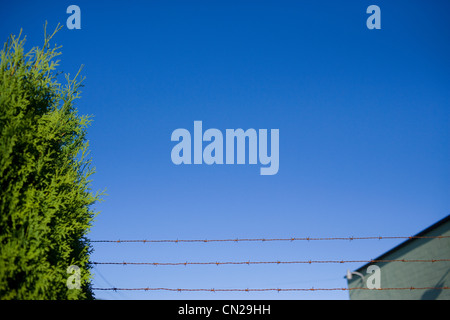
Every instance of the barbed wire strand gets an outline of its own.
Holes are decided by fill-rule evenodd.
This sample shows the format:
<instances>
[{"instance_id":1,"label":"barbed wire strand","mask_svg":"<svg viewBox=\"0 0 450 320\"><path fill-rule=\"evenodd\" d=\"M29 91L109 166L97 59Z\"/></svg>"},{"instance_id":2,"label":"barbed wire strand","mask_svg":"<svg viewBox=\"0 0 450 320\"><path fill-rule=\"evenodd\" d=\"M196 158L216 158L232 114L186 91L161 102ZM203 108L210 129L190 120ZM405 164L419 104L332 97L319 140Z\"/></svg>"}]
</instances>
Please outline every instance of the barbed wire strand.
<instances>
[{"instance_id":1,"label":"barbed wire strand","mask_svg":"<svg viewBox=\"0 0 450 320\"><path fill-rule=\"evenodd\" d=\"M213 288L209 289L205 288L166 288L162 287L156 288L149 287L139 288L95 288L95 287L91 290L100 291L162 291L185 292L253 292L274 291L278 292L293 291L340 291L363 290L374 290L378 291L385 290L446 290L450 289L450 287L410 287L388 288L368 288L364 287L340 288L274 288L267 288L239 289L235 288L229 289L217 289Z\"/></svg>"},{"instance_id":2,"label":"barbed wire strand","mask_svg":"<svg viewBox=\"0 0 450 320\"><path fill-rule=\"evenodd\" d=\"M97 265L142 265L165 266L176 266L199 265L245 265L268 264L324 264L329 263L333 264L354 263L387 263L392 262L415 263L425 263L446 262L450 262L450 259L372 259L370 260L312 260L290 261L234 261L218 262L220 261L212 262L92 262L92 264Z\"/></svg>"},{"instance_id":3,"label":"barbed wire strand","mask_svg":"<svg viewBox=\"0 0 450 320\"><path fill-rule=\"evenodd\" d=\"M282 241L321 241L344 240L350 241L357 240L381 240L404 239L439 239L450 238L450 236L379 236L357 237L303 237L299 238L295 237L287 238L252 238L220 239L171 239L149 240L140 240L142 239L134 240L91 240L90 243L190 243L227 242L259 242Z\"/></svg>"}]
</instances>

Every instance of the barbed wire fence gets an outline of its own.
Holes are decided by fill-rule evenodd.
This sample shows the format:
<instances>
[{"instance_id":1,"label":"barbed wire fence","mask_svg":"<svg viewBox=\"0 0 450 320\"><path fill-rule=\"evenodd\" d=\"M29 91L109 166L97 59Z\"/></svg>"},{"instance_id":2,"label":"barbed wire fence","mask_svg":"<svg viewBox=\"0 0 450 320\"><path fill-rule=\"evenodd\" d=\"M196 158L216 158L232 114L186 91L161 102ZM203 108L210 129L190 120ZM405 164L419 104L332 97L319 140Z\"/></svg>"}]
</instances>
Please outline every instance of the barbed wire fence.
<instances>
[{"instance_id":1,"label":"barbed wire fence","mask_svg":"<svg viewBox=\"0 0 450 320\"><path fill-rule=\"evenodd\" d=\"M299 237L279 238L252 238L218 239L173 239L151 240L142 239L134 240L90 240L91 243L154 243L200 243L223 242L250 242L283 241L325 241L344 240L348 241L359 240L382 240L405 239L439 239L450 238L450 236L369 236L367 237L305 237L297 238Z\"/></svg>"},{"instance_id":2,"label":"barbed wire fence","mask_svg":"<svg viewBox=\"0 0 450 320\"><path fill-rule=\"evenodd\" d=\"M151 266L167 266L222 265L260 265L264 264L271 265L294 264L334 264L357 263L429 263L450 262L450 259L440 259L382 259L336 260L305 260L283 261L278 260L272 261L210 261L204 262L198 261L186 262L153 262L139 261L135 262L129 261L116 262L112 261L92 261L93 265ZM300 237L270 238L198 239L159 239L147 240L149 239L115 240L90 240L91 243L123 244L138 243L148 244L157 243L187 243L242 242L276 242L280 241L284 242L303 241L347 241L370 240L388 240L401 239L405 240L416 239L443 239L450 238L450 236L376 236L356 237L350 236L348 237ZM134 288L109 286L104 288L95 287L91 288L96 291L112 291L116 292L127 291L142 291L147 292L152 291L189 292L299 292L341 291L364 290L375 290L379 291L386 290L449 290L450 288L446 286L414 287L395 287L373 288L361 287L307 288L195 288L142 287Z\"/></svg>"},{"instance_id":3,"label":"barbed wire fence","mask_svg":"<svg viewBox=\"0 0 450 320\"><path fill-rule=\"evenodd\" d=\"M269 291L276 292L286 292L305 291L309 292L316 291L341 291L364 290L374 290L378 291L397 290L446 290L450 289L450 287L419 287L377 288L355 287L347 288L343 287L339 288L313 288L315 287L307 288L249 288L245 289L239 288L230 288L220 289L210 288L212 289L204 288L166 288L162 287L158 288L147 287L141 288L95 288L94 286L93 290L104 291L161 291L184 292L265 292Z\"/></svg>"},{"instance_id":4,"label":"barbed wire fence","mask_svg":"<svg viewBox=\"0 0 450 320\"><path fill-rule=\"evenodd\" d=\"M98 265L141 265L164 266L177 266L200 265L243 265L266 264L323 264L328 263L332 264L355 263L377 263L400 262L406 263L425 262L433 263L436 262L450 262L450 259L377 259L372 259L370 260L312 260L290 261L231 261L221 262L217 261L213 262L124 262L97 262L95 261L91 264Z\"/></svg>"}]
</instances>

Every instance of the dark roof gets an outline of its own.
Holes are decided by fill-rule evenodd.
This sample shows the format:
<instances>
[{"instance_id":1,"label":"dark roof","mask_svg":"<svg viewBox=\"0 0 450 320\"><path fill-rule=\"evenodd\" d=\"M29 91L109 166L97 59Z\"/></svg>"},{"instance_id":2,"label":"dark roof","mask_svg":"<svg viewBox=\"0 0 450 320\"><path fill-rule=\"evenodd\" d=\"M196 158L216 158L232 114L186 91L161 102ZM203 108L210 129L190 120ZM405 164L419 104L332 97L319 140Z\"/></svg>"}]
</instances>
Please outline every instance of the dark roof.
<instances>
[{"instance_id":1,"label":"dark roof","mask_svg":"<svg viewBox=\"0 0 450 320\"><path fill-rule=\"evenodd\" d=\"M376 258L373 260L384 260L387 256L404 247L410 244L414 241L421 240L413 237L418 237L424 236L433 230L442 225L446 223L450 220L450 215L448 215L432 225L408 239ZM371 263L369 262L357 269L356 271L360 271L370 265Z\"/></svg>"}]
</instances>

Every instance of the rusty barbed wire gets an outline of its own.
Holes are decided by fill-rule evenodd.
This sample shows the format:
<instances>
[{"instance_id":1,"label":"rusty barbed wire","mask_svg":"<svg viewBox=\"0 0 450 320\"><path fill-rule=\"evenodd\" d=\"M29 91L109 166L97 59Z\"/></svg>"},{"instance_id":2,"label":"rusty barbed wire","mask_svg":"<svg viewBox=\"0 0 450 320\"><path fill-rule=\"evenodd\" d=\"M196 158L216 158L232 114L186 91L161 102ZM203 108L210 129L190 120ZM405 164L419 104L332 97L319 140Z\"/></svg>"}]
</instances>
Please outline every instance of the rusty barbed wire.
<instances>
[{"instance_id":1,"label":"rusty barbed wire","mask_svg":"<svg viewBox=\"0 0 450 320\"><path fill-rule=\"evenodd\" d=\"M213 288L209 289L205 288L171 288L159 287L151 288L153 287L131 288L116 288L112 287L108 288L97 288L95 287L91 290L100 291L162 291L185 292L257 292L272 291L276 292L295 291L340 291L363 290L374 290L378 291L385 290L446 290L450 289L450 287L415 287L381 288L371 288L361 287L343 288L345 287L337 288L268 288L255 288L251 289L233 288L229 289L225 288L217 289Z\"/></svg>"},{"instance_id":2,"label":"rusty barbed wire","mask_svg":"<svg viewBox=\"0 0 450 320\"><path fill-rule=\"evenodd\" d=\"M281 238L257 238L213 239L165 239L147 240L143 239L133 240L91 240L90 243L199 243L222 242L260 242L283 241L321 241L344 240L350 241L357 240L381 240L404 239L439 239L450 238L450 236L376 236L356 237L350 236L352 237L305 237L297 238L299 237Z\"/></svg>"},{"instance_id":3,"label":"rusty barbed wire","mask_svg":"<svg viewBox=\"0 0 450 320\"><path fill-rule=\"evenodd\" d=\"M245 265L268 264L324 264L329 263L333 264L352 263L385 263L392 262L415 263L421 262L423 263L446 262L450 262L450 259L372 259L368 260L311 260L289 261L247 261L205 262L92 262L92 264L97 265L142 265L165 266L176 266L199 265Z\"/></svg>"}]
</instances>

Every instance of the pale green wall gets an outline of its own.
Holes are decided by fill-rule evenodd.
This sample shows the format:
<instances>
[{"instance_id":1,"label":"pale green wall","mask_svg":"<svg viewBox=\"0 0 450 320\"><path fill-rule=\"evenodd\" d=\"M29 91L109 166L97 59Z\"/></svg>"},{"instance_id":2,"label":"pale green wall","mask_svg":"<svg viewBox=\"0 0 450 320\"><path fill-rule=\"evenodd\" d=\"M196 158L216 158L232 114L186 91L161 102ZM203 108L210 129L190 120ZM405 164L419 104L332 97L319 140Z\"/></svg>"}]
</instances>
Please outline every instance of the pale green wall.
<instances>
[{"instance_id":1,"label":"pale green wall","mask_svg":"<svg viewBox=\"0 0 450 320\"><path fill-rule=\"evenodd\" d=\"M450 287L450 262L391 262L387 263L374 263L380 267L381 283L381 288L420 287ZM441 239L416 239L404 246L382 258L387 260L408 259L450 259L450 238L445 238ZM351 300L370 299L396 299L394 300L407 299L413 300L422 299L439 299L450 300L450 290L350 290L349 294ZM423 236L450 236L450 221L446 222ZM353 276L351 280L348 280L348 287L351 288L365 286L359 276ZM368 265L358 271L366 275L366 269Z\"/></svg>"}]
</instances>

